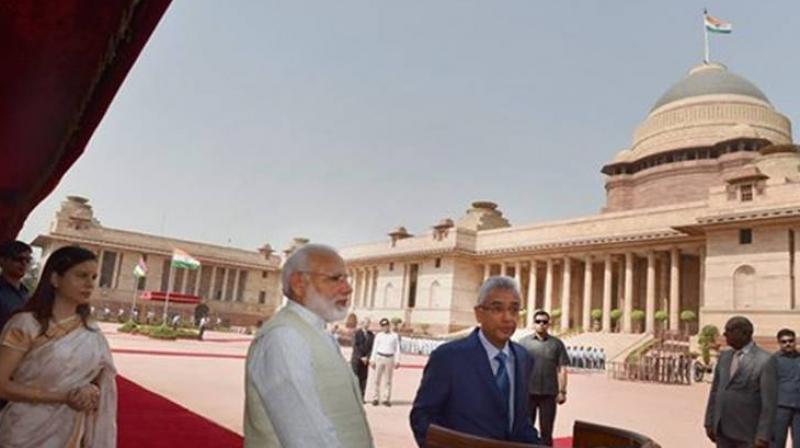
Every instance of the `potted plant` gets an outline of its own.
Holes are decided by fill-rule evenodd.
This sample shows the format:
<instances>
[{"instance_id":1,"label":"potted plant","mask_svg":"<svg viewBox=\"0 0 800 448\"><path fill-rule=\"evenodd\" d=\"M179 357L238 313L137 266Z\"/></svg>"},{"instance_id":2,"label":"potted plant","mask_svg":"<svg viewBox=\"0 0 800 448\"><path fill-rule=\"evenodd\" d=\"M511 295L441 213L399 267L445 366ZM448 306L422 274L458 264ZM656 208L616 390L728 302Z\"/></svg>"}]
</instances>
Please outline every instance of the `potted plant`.
<instances>
[{"instance_id":1,"label":"potted plant","mask_svg":"<svg viewBox=\"0 0 800 448\"><path fill-rule=\"evenodd\" d=\"M560 327L560 319L562 315L562 310L559 308L557 308L552 310L550 314L551 318L551 327L553 327L553 329L559 329Z\"/></svg>"},{"instance_id":2,"label":"potted plant","mask_svg":"<svg viewBox=\"0 0 800 448\"><path fill-rule=\"evenodd\" d=\"M690 325L698 319L696 313L690 310L684 310L679 314L680 321L684 323L684 330L686 334L690 334L691 330Z\"/></svg>"},{"instance_id":3,"label":"potted plant","mask_svg":"<svg viewBox=\"0 0 800 448\"><path fill-rule=\"evenodd\" d=\"M394 317L390 319L393 329L393 331L398 332L401 324L402 324L403 320L398 317Z\"/></svg>"},{"instance_id":4,"label":"potted plant","mask_svg":"<svg viewBox=\"0 0 800 448\"><path fill-rule=\"evenodd\" d=\"M707 366L710 364L710 349L716 345L716 340L720 333L718 328L713 325L705 325L699 333L698 342L701 348L701 354L703 363Z\"/></svg>"},{"instance_id":5,"label":"potted plant","mask_svg":"<svg viewBox=\"0 0 800 448\"><path fill-rule=\"evenodd\" d=\"M631 319L634 325L634 332L640 333L643 331L642 324L645 318L645 312L640 309L634 309L631 313Z\"/></svg>"},{"instance_id":6,"label":"potted plant","mask_svg":"<svg viewBox=\"0 0 800 448\"><path fill-rule=\"evenodd\" d=\"M592 327L593 331L601 331L601 322L603 317L603 313L602 309L592 309L591 311Z\"/></svg>"},{"instance_id":7,"label":"potted plant","mask_svg":"<svg viewBox=\"0 0 800 448\"><path fill-rule=\"evenodd\" d=\"M655 312L654 318L657 323L657 330L662 333L666 328L666 322L668 319L669 315L667 311L662 309Z\"/></svg>"},{"instance_id":8,"label":"potted plant","mask_svg":"<svg viewBox=\"0 0 800 448\"><path fill-rule=\"evenodd\" d=\"M612 309L610 313L610 317L614 331L618 332L619 330L619 321L623 314L622 310L615 308L616 309Z\"/></svg>"}]
</instances>

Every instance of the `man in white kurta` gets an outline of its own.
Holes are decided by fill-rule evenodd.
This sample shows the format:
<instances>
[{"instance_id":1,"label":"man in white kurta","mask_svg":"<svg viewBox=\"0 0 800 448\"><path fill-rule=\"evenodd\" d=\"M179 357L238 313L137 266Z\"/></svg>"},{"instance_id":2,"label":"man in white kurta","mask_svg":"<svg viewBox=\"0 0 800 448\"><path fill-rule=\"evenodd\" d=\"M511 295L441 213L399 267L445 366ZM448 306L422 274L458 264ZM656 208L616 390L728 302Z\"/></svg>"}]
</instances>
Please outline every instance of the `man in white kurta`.
<instances>
[{"instance_id":1,"label":"man in white kurta","mask_svg":"<svg viewBox=\"0 0 800 448\"><path fill-rule=\"evenodd\" d=\"M283 291L288 303L260 329L250 347L246 364L245 448L283 447L288 448L322 447L373 448L372 439L363 407L358 382L330 334L325 331L325 323L341 320L347 315L351 291L344 262L331 247L309 244L299 249L288 258L282 270Z\"/></svg>"},{"instance_id":2,"label":"man in white kurta","mask_svg":"<svg viewBox=\"0 0 800 448\"><path fill-rule=\"evenodd\" d=\"M391 395L393 371L399 367L400 357L400 341L398 335L391 331L389 319L384 318L380 320L381 331L376 334L370 359L370 363L374 376L374 398L372 404L377 406L382 401L384 405L391 406Z\"/></svg>"}]
</instances>

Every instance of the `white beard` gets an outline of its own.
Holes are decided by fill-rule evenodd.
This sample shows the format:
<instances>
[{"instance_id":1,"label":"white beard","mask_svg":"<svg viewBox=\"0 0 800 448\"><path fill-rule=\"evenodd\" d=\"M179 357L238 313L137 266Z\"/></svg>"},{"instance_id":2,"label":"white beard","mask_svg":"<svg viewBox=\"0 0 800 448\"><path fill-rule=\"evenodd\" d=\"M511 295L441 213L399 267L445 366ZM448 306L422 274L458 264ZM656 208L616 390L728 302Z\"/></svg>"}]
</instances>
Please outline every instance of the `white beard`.
<instances>
[{"instance_id":1,"label":"white beard","mask_svg":"<svg viewBox=\"0 0 800 448\"><path fill-rule=\"evenodd\" d=\"M317 291L310 283L308 286L308 292L304 306L319 316L325 321L329 323L343 320L347 315L348 311L347 307L341 308L336 306L334 302Z\"/></svg>"}]
</instances>

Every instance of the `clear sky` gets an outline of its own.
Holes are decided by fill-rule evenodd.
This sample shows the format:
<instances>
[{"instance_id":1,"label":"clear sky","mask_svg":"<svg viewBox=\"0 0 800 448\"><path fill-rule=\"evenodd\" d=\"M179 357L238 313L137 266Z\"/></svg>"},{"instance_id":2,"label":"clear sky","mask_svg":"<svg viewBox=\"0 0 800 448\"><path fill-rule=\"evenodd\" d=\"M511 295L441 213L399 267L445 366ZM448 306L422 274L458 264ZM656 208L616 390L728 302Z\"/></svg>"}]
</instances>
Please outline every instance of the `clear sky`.
<instances>
[{"instance_id":1,"label":"clear sky","mask_svg":"<svg viewBox=\"0 0 800 448\"><path fill-rule=\"evenodd\" d=\"M254 1L175 0L171 6L114 101L86 151L58 187L30 216L21 235L26 241L45 231L66 195L86 195L104 226L251 249L267 243L282 250L295 235L340 246L382 240L395 226L405 225L411 233L423 233L445 216L458 219L474 200L494 200L514 225L594 214L605 204L601 166L630 144L633 131L662 93L702 59L702 9L733 23L732 35L712 36L711 57L758 85L778 109L796 123L800 120L800 51L797 34L800 3L796 0L757 2L751 0L665 1L316 0Z\"/></svg>"}]
</instances>

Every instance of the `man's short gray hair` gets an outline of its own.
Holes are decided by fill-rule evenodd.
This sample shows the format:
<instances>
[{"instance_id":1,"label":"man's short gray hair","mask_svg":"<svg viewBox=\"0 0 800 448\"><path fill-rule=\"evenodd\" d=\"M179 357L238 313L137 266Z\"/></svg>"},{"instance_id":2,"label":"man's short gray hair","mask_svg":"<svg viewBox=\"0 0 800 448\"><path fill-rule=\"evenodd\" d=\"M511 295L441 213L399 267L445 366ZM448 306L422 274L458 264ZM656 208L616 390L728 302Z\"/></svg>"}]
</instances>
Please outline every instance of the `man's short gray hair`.
<instances>
[{"instance_id":1,"label":"man's short gray hair","mask_svg":"<svg viewBox=\"0 0 800 448\"><path fill-rule=\"evenodd\" d=\"M484 282L479 291L477 303L478 306L484 304L491 292L498 289L512 291L517 299L521 301L521 297L517 281L510 277L506 276L491 276Z\"/></svg>"},{"instance_id":2,"label":"man's short gray hair","mask_svg":"<svg viewBox=\"0 0 800 448\"><path fill-rule=\"evenodd\" d=\"M292 275L298 272L305 272L310 270L309 262L312 255L327 255L339 257L338 252L333 248L329 246L321 244L306 244L296 250L288 257L283 266L281 274L282 292L287 298L294 299L291 284L291 279Z\"/></svg>"}]
</instances>

